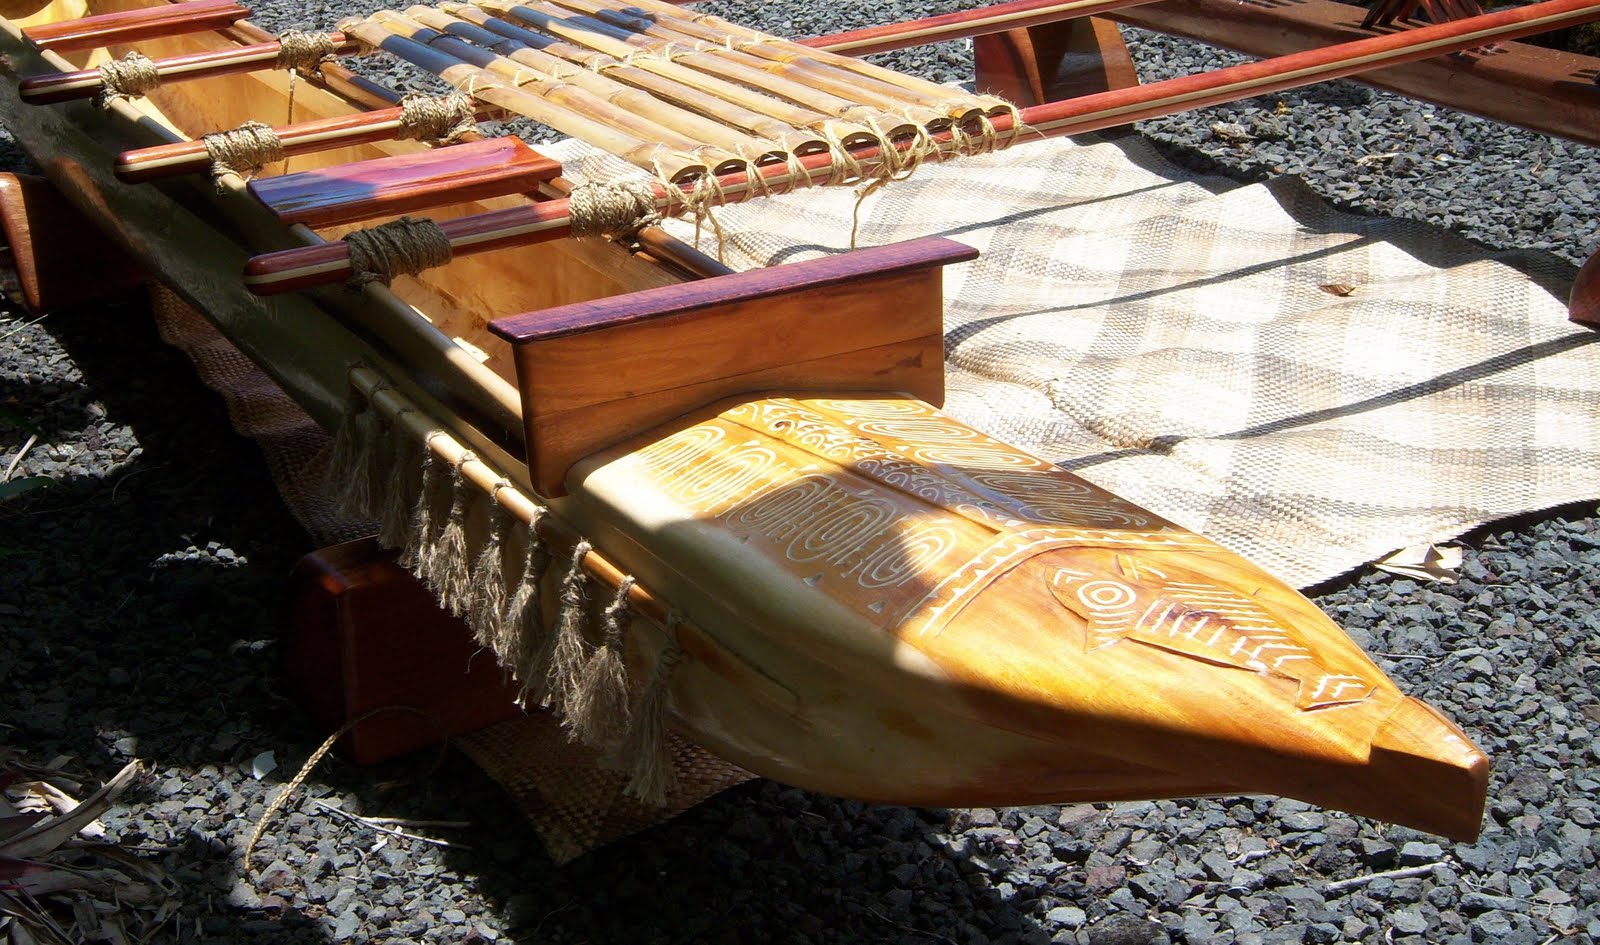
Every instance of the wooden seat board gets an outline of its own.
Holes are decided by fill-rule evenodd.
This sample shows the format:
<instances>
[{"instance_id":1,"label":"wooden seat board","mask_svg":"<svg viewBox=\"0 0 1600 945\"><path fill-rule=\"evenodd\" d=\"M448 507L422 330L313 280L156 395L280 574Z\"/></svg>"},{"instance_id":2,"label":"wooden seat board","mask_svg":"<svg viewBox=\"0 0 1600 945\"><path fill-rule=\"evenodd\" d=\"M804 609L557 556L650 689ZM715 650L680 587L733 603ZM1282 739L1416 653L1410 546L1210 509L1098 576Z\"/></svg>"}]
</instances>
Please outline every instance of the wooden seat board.
<instances>
[{"instance_id":1,"label":"wooden seat board","mask_svg":"<svg viewBox=\"0 0 1600 945\"><path fill-rule=\"evenodd\" d=\"M509 136L251 181L249 190L284 223L320 227L390 216L431 207L527 192L560 174L561 164L534 151L519 139Z\"/></svg>"}]
</instances>

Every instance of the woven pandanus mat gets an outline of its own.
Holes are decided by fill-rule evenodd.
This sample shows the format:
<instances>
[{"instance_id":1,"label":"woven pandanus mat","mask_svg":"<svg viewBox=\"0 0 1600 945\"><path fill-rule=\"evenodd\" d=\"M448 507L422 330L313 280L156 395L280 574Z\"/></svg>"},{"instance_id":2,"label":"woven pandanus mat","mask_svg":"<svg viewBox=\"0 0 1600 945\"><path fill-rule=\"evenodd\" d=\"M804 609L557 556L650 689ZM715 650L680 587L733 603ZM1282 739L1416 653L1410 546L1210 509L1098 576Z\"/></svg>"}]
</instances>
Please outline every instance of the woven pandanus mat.
<instances>
[{"instance_id":1,"label":"woven pandanus mat","mask_svg":"<svg viewBox=\"0 0 1600 945\"><path fill-rule=\"evenodd\" d=\"M946 270L947 411L972 426L1034 452L1137 504L1221 543L1297 587L1313 584L1402 548L1448 539L1488 521L1600 496L1600 334L1567 322L1566 301L1576 269L1548 252L1491 250L1426 223L1341 213L1293 177L1251 185L1179 170L1138 137L1087 144L1026 140L1001 153L927 165L870 195L860 207L859 246L940 235L977 247L981 258ZM728 264L741 270L848 250L857 200L854 188L816 188L716 211ZM610 178L633 173L623 164L572 141L549 150L569 175ZM668 230L693 241L694 224L670 220ZM701 226L702 249L714 252L711 226Z\"/></svg>"},{"instance_id":2,"label":"woven pandanus mat","mask_svg":"<svg viewBox=\"0 0 1600 945\"><path fill-rule=\"evenodd\" d=\"M600 753L570 740L559 719L548 712L537 710L456 739L456 746L507 791L540 836L553 860L563 862L669 818L754 776L669 732L676 784L662 807L646 805L624 794L628 775L606 767ZM156 284L150 294L159 337L190 357L203 383L223 396L234 428L257 442L288 509L318 543L329 544L373 534L372 524L346 518L330 497L326 477L332 440L292 399L193 308L169 290Z\"/></svg>"}]
</instances>

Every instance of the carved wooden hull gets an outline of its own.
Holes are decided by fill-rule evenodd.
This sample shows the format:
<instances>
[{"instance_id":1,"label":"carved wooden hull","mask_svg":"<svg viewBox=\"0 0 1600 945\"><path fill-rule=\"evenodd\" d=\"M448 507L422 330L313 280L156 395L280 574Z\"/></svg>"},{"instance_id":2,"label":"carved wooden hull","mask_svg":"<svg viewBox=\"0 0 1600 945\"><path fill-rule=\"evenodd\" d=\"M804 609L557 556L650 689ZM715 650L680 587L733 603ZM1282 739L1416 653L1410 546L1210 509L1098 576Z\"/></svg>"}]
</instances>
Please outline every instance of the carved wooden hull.
<instances>
[{"instance_id":1,"label":"carved wooden hull","mask_svg":"<svg viewBox=\"0 0 1600 945\"><path fill-rule=\"evenodd\" d=\"M700 743L755 772L804 787L877 801L960 806L1273 792L1463 838L1477 834L1488 761L1452 723L1400 692L1358 648L1305 598L1235 555L907 396L780 391L727 399L587 456L570 469L552 510L690 619L682 643L689 657L670 678L674 723ZM123 186L107 172L115 150L281 116L283 76L247 75L158 89L147 103L31 109L17 102L15 77L68 65L27 46L17 24L123 8L114 0L85 7L59 0L43 10L7 5L0 41L12 82L0 83L2 118L70 197L171 286L208 314L321 422L335 422L351 360L373 362L477 453L527 483L513 351L484 330L488 318L671 284L679 277L604 243L554 243L474 258L383 288L263 301L246 294L237 277L249 253L320 239L305 229L287 230L236 187L213 195L208 181ZM296 169L418 150L413 143L382 143L296 159ZM305 82L296 92L297 120L357 109ZM214 47L228 40L210 34L159 40L161 54ZM657 651L638 640L628 656L643 677ZM494 206L474 202L443 210L448 217ZM90 66L106 53L89 50L69 63Z\"/></svg>"}]
</instances>

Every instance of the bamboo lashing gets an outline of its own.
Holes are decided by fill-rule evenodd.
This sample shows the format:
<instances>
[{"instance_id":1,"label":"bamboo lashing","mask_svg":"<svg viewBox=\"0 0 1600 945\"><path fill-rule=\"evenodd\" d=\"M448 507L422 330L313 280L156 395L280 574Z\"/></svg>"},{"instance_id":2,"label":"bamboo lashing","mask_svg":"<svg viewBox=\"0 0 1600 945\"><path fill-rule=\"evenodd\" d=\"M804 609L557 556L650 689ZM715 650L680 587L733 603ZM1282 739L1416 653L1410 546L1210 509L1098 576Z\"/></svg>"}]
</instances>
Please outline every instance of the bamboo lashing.
<instances>
[{"instance_id":1,"label":"bamboo lashing","mask_svg":"<svg viewBox=\"0 0 1600 945\"><path fill-rule=\"evenodd\" d=\"M341 31L432 72L467 94L590 143L643 168L655 168L666 180L683 181L704 176L708 167L694 152L708 155L716 164L740 163L738 156L707 147L651 122L626 114L572 86L540 79L530 74L520 86L430 46L395 35L374 20L350 19L340 22ZM579 108L563 107L577 102Z\"/></svg>"},{"instance_id":2,"label":"bamboo lashing","mask_svg":"<svg viewBox=\"0 0 1600 945\"><path fill-rule=\"evenodd\" d=\"M535 32L471 4L445 0L438 10L506 38L608 76L760 138L776 141L798 156L826 151L829 140L817 132L825 130L848 148L876 144L876 137L870 129L690 68L678 62L646 56L628 60L637 50L626 42L598 34L591 37L604 52ZM1073 0L1047 3L1042 0L1013 0L986 8L800 41L807 46L864 53L1080 15L1101 13L1150 0ZM391 139L401 125L398 110L379 108L363 116L321 120L273 128L287 156ZM186 142L127 152L117 162L117 175L130 183L205 170L210 162L199 142ZM276 45L260 44L202 54L215 63L215 71L205 72L191 64L196 55L154 60L169 81L261 68ZM40 77L41 86L75 75ZM479 102L480 118L499 110Z\"/></svg>"},{"instance_id":3,"label":"bamboo lashing","mask_svg":"<svg viewBox=\"0 0 1600 945\"><path fill-rule=\"evenodd\" d=\"M1404 32L1367 38L1323 49L1245 64L1198 75L1023 109L1017 118L1002 114L991 121L1001 135L1013 131L1018 120L1043 137L1082 133L1193 108L1263 94L1600 19L1600 0L1546 0L1540 3ZM440 225L458 254L562 238L570 228L570 209L564 201L557 200L449 220ZM244 282L257 294L272 294L341 281L350 275L346 247L332 243L264 255L250 261ZM797 163L811 180L825 179L831 171L829 156L812 154L788 165L773 165L724 176L719 181L723 200L734 203L769 189L791 189L798 183L791 168ZM877 148L867 147L852 154L867 168L881 168L886 161ZM657 189L658 210L670 210L668 194ZM949 129L933 137L934 142L948 147L952 135ZM765 186L751 182L758 175Z\"/></svg>"},{"instance_id":4,"label":"bamboo lashing","mask_svg":"<svg viewBox=\"0 0 1600 945\"><path fill-rule=\"evenodd\" d=\"M375 14L373 19L398 35L437 47L435 40L453 39L460 49L465 39L482 48L486 69L519 85L526 76L545 83L569 83L625 113L650 120L691 140L705 143L750 160L763 158L782 160L785 146L769 140L764 140L659 99L606 76L494 34L429 7L413 6L403 15L385 11Z\"/></svg>"}]
</instances>

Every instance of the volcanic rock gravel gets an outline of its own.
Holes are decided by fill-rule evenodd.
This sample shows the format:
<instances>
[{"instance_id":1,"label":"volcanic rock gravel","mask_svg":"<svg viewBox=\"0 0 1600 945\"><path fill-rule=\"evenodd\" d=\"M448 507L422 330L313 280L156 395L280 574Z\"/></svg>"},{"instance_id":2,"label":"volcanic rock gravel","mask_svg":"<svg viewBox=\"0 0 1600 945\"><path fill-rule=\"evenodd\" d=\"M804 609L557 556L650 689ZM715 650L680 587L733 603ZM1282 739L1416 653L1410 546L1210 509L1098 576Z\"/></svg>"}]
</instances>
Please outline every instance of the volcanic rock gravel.
<instances>
[{"instance_id":1,"label":"volcanic rock gravel","mask_svg":"<svg viewBox=\"0 0 1600 945\"><path fill-rule=\"evenodd\" d=\"M721 796L664 825L557 869L500 791L457 755L421 756L367 770L330 758L267 832L248 871L238 859L255 820L320 738L281 693L276 637L285 618L286 574L310 543L282 509L253 446L230 433L220 401L198 385L186 360L160 344L137 304L55 314L36 324L18 310L0 311L0 471L34 438L10 478L46 477L53 484L0 502L0 742L40 763L60 755L95 782L137 756L155 773L106 819L112 834L172 871L182 908L155 941L325 942L330 941L1085 943L1591 943L1600 938L1600 610L1600 528L1590 503L1471 534L1459 584L1423 586L1367 569L1322 589L1316 598L1402 685L1458 720L1496 762L1481 840L1465 845L1281 799L1243 799L952 811L866 806L759 781ZM1244 178L1298 173L1340 206L1441 222L1489 244L1545 248L1578 262L1596 249L1596 152L1341 83L1150 123L1142 128L1179 162ZM910 5L739 2L717 12L784 34L804 35L910 16ZM1136 54L1147 79L1212 66L1229 58L1192 44L1135 34ZM971 55L958 43L890 56L891 63L952 82L967 79ZM259 3L257 19L269 27L328 27L354 9L317 3ZM405 828L450 842L445 847L380 833L327 809L377 816L471 822L468 828ZM375 60L367 69L404 85L423 80Z\"/></svg>"}]
</instances>

